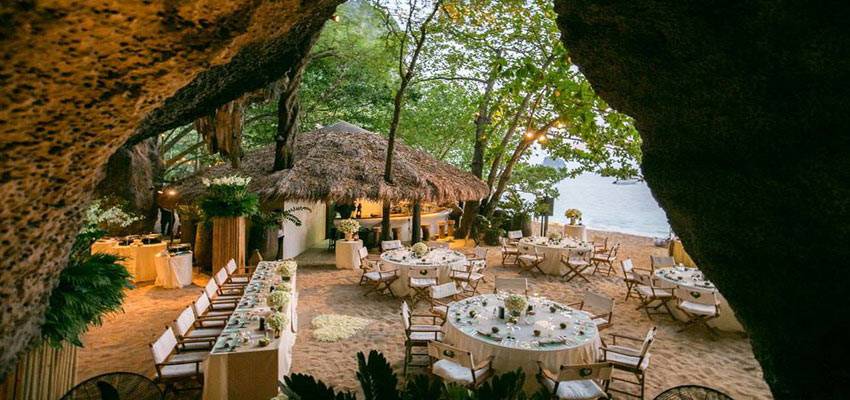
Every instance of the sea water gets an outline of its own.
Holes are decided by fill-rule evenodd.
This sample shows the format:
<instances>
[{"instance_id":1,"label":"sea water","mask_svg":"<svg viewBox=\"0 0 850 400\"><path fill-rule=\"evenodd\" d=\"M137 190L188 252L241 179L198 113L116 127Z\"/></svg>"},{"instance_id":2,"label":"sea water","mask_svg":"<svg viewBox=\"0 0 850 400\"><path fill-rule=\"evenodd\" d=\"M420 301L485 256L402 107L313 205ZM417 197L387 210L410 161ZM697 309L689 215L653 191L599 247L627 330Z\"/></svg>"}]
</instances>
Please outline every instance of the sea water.
<instances>
[{"instance_id":1,"label":"sea water","mask_svg":"<svg viewBox=\"0 0 850 400\"><path fill-rule=\"evenodd\" d=\"M556 184L560 196L555 200L554 215L549 221L565 223L569 220L564 215L566 209L575 208L581 210L583 222L589 229L620 232L653 237L667 237L671 231L665 213L659 206L646 183L642 181L631 184L612 184L616 179L591 173L586 173L573 178L566 179Z\"/></svg>"}]
</instances>

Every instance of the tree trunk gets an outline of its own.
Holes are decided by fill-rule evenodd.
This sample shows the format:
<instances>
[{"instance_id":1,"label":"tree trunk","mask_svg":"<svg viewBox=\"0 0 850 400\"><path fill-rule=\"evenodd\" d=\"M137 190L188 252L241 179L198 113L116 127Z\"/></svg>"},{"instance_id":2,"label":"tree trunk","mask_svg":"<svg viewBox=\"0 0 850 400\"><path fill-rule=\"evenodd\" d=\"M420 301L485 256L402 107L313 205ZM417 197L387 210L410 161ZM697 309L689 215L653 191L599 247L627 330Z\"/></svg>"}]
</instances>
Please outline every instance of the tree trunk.
<instances>
[{"instance_id":1,"label":"tree trunk","mask_svg":"<svg viewBox=\"0 0 850 400\"><path fill-rule=\"evenodd\" d=\"M389 200L384 200L382 207L381 235L381 240L391 240L391 235L390 212L390 207L391 205Z\"/></svg>"},{"instance_id":2,"label":"tree trunk","mask_svg":"<svg viewBox=\"0 0 850 400\"><path fill-rule=\"evenodd\" d=\"M411 243L414 244L422 241L421 228L421 204L418 200L413 203L412 212L412 219L411 223L412 227L411 239Z\"/></svg>"}]
</instances>

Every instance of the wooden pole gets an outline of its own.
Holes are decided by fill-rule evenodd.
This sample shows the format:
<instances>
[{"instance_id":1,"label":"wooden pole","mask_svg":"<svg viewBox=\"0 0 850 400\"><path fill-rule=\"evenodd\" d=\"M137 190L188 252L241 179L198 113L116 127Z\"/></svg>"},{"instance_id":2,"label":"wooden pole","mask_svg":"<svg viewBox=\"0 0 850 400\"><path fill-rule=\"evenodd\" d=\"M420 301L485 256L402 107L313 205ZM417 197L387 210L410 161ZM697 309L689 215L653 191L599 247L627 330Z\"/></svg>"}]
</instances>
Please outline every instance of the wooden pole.
<instances>
[{"instance_id":1,"label":"wooden pole","mask_svg":"<svg viewBox=\"0 0 850 400\"><path fill-rule=\"evenodd\" d=\"M421 231L421 204L419 200L417 200L413 203L412 214L412 229L411 244L414 244L422 240Z\"/></svg>"}]
</instances>

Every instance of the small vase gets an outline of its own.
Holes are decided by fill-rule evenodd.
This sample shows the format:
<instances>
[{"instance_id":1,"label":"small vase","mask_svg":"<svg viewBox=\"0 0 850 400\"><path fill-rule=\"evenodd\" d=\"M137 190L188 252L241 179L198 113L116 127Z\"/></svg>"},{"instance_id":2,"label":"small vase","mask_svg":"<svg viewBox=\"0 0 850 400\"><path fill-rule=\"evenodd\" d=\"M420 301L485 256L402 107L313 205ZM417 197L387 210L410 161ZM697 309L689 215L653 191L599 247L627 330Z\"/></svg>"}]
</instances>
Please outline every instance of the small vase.
<instances>
[{"instance_id":1,"label":"small vase","mask_svg":"<svg viewBox=\"0 0 850 400\"><path fill-rule=\"evenodd\" d=\"M352 241L353 239L353 233L347 232L345 234L345 240L348 241Z\"/></svg>"},{"instance_id":2,"label":"small vase","mask_svg":"<svg viewBox=\"0 0 850 400\"><path fill-rule=\"evenodd\" d=\"M570 225L576 225L576 218L570 218Z\"/></svg>"},{"instance_id":3,"label":"small vase","mask_svg":"<svg viewBox=\"0 0 850 400\"><path fill-rule=\"evenodd\" d=\"M276 338L280 338L281 334L281 330L274 330L274 337Z\"/></svg>"}]
</instances>

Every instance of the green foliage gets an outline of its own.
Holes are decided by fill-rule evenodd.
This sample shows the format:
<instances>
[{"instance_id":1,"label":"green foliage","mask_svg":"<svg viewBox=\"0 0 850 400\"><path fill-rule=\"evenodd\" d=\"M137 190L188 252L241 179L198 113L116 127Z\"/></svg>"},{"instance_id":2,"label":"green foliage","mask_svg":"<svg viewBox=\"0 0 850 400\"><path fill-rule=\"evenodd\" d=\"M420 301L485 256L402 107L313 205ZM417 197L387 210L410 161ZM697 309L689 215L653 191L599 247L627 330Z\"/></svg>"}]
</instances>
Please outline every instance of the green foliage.
<instances>
[{"instance_id":1,"label":"green foliage","mask_svg":"<svg viewBox=\"0 0 850 400\"><path fill-rule=\"evenodd\" d=\"M259 212L259 200L258 196L247 189L247 185L231 184L210 184L206 194L201 200L200 207L204 214L207 218L224 217L228 217L251 216Z\"/></svg>"},{"instance_id":2,"label":"green foliage","mask_svg":"<svg viewBox=\"0 0 850 400\"><path fill-rule=\"evenodd\" d=\"M357 353L358 365L357 377L366 400L548 400L549 396L544 387L528 397L523 391L525 376L521 369L495 376L477 388L469 389L453 384L446 385L436 377L425 375L419 375L407 380L403 387L399 387L398 379L385 357L379 352L372 350L367 356L361 352ZM331 387L309 375L299 374L292 374L284 378L281 391L292 400L355 400L356 396L350 392L337 392Z\"/></svg>"},{"instance_id":3,"label":"green foliage","mask_svg":"<svg viewBox=\"0 0 850 400\"><path fill-rule=\"evenodd\" d=\"M60 273L58 285L51 293L42 330L42 338L52 346L60 347L64 341L83 347L80 337L87 331L89 326L102 324L104 315L121 310L121 305L125 297L124 289L132 288L131 277L125 267L117 262L122 258L111 254L89 254L91 244L102 235L102 231L87 230L80 234L76 239L66 268Z\"/></svg>"}]
</instances>

